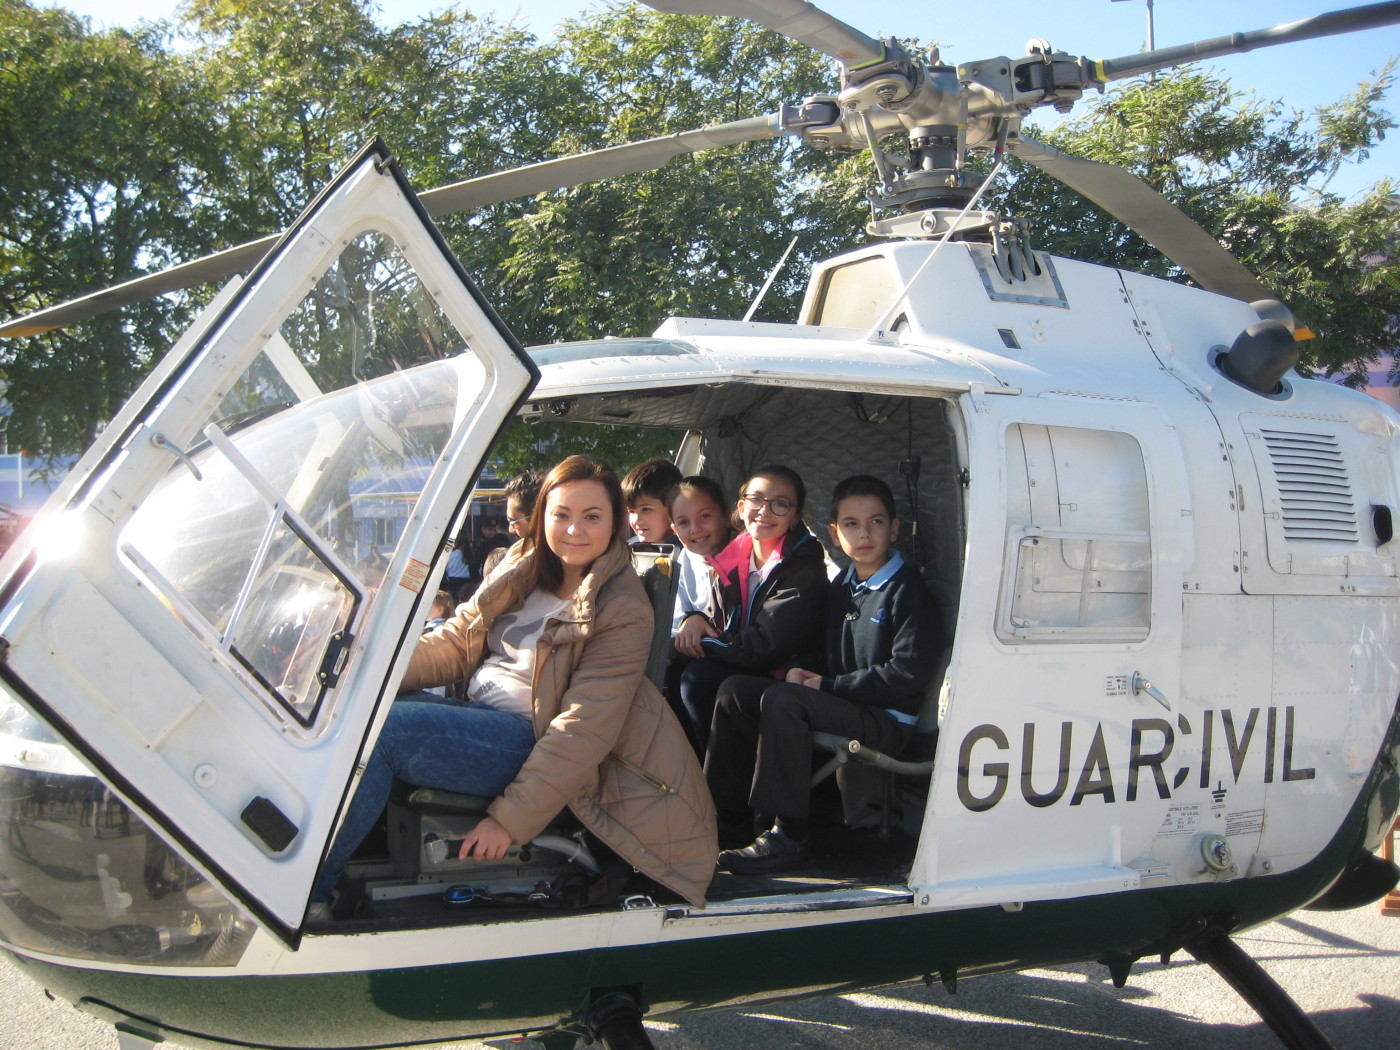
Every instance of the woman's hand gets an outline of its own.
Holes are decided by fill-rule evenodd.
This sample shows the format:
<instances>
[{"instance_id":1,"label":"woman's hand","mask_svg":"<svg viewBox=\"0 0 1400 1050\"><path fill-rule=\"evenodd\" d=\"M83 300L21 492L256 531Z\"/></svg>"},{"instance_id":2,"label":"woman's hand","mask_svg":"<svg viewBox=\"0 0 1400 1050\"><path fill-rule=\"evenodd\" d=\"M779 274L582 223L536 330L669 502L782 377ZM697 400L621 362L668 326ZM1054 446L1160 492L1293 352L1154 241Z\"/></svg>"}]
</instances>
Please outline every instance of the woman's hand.
<instances>
[{"instance_id":1,"label":"woman's hand","mask_svg":"<svg viewBox=\"0 0 1400 1050\"><path fill-rule=\"evenodd\" d=\"M458 859L466 860L474 857L477 861L494 861L503 858L513 842L509 832L494 818L486 816L463 838Z\"/></svg>"},{"instance_id":2,"label":"woman's hand","mask_svg":"<svg viewBox=\"0 0 1400 1050\"><path fill-rule=\"evenodd\" d=\"M691 613L684 620L674 639L676 651L685 656L696 659L704 657L700 639L706 637L719 637L718 633L705 617L698 613Z\"/></svg>"},{"instance_id":3,"label":"woman's hand","mask_svg":"<svg viewBox=\"0 0 1400 1050\"><path fill-rule=\"evenodd\" d=\"M787 682L814 688L820 688L821 675L798 667L791 667L787 672L785 677Z\"/></svg>"}]
</instances>

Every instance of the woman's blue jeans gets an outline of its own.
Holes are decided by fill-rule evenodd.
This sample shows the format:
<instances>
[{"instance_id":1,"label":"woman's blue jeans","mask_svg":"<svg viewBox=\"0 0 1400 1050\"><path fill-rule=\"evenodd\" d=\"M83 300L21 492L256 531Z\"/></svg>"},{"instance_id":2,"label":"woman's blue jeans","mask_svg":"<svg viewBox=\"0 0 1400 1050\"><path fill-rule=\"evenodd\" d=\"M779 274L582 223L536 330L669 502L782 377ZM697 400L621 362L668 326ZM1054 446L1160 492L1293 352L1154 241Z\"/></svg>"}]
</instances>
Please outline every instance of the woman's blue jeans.
<instances>
[{"instance_id":1,"label":"woman's blue jeans","mask_svg":"<svg viewBox=\"0 0 1400 1050\"><path fill-rule=\"evenodd\" d=\"M394 777L414 786L496 798L513 781L535 743L532 722L526 717L488 707L426 694L406 694L394 702L332 848L314 884L312 900L329 901L346 861L374 824L387 803Z\"/></svg>"}]
</instances>

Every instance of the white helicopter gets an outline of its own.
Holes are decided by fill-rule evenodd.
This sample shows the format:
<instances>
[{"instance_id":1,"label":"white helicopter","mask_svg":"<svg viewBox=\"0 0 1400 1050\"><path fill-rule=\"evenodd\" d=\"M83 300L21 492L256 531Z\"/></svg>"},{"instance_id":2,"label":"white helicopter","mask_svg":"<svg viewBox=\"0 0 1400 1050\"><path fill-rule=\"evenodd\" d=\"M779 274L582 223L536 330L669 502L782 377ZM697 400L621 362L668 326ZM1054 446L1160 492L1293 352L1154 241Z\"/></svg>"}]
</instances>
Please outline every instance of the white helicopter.
<instances>
[{"instance_id":1,"label":"white helicopter","mask_svg":"<svg viewBox=\"0 0 1400 1050\"><path fill-rule=\"evenodd\" d=\"M1018 135L1022 116L1118 78L1208 56L1400 21L1400 3L1382 3L1258 32L1097 63L1051 51L949 67L864 36L801 0L652 0L661 10L746 16L821 49L842 65L841 89L774 114L487 176L415 196L381 143L365 148L286 233L10 323L4 335L37 330L241 270L156 368L0 566L0 940L17 965L56 994L116 1024L123 1046L385 1047L524 1033L559 1049L588 1034L615 1048L649 1046L640 1018L914 980L959 978L1071 960L1101 960L1121 985L1135 960L1187 950L1222 972L1290 1048L1327 1047L1323 1034L1229 937L1300 907L1352 907L1384 895L1400 874L1374 854L1400 807L1400 476L1400 415L1360 393L1298 377L1292 316L1212 239L1126 171L1058 154ZM441 844L463 833L481 800L404 791L349 869L375 903L371 917L307 925L310 886L396 691L481 463L513 415L685 429L677 462L734 488L758 462L789 462L818 494L856 469L900 480L913 557L947 613L947 666L919 721L926 754L887 756L828 738L817 775L837 765L852 818L868 802L887 837L847 835L808 869L772 879L718 874L702 909L650 888L590 901L599 864L566 823L492 866L457 862ZM818 147L862 147L899 130L910 138L907 159L879 158L882 242L816 265L795 324L671 318L653 336L521 349L468 280L429 215L660 165L674 155L787 131ZM1023 227L976 207L985 179L965 167L968 154L1015 151L1121 216L1197 280L1203 290L1037 252ZM381 528L388 564L367 569L331 538Z\"/></svg>"}]
</instances>

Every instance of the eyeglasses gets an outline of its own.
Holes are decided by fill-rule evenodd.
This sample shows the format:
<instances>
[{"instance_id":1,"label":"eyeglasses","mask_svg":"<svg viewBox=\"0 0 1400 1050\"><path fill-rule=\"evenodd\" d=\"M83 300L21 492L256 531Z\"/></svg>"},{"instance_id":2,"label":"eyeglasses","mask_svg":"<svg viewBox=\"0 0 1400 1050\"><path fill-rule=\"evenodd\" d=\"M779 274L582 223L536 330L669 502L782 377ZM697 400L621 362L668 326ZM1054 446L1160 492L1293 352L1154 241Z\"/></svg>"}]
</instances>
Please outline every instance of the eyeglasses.
<instances>
[{"instance_id":1,"label":"eyeglasses","mask_svg":"<svg viewBox=\"0 0 1400 1050\"><path fill-rule=\"evenodd\" d=\"M528 523L529 519L529 516L523 515L516 518L508 519L507 524L512 527Z\"/></svg>"},{"instance_id":2,"label":"eyeglasses","mask_svg":"<svg viewBox=\"0 0 1400 1050\"><path fill-rule=\"evenodd\" d=\"M762 509L766 504L769 510L775 517L784 518L791 514L797 504L784 497L768 498L752 493L746 493L741 496L742 502L749 508L756 511Z\"/></svg>"}]
</instances>

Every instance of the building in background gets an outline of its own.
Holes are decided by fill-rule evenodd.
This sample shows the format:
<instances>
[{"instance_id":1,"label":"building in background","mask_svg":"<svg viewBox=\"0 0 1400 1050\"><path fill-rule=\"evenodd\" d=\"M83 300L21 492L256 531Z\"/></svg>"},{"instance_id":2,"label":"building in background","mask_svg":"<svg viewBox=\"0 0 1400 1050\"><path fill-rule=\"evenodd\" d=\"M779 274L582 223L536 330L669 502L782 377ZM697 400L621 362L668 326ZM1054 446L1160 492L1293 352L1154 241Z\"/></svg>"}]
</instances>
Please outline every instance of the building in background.
<instances>
[{"instance_id":1,"label":"building in background","mask_svg":"<svg viewBox=\"0 0 1400 1050\"><path fill-rule=\"evenodd\" d=\"M1400 389L1393 385L1390 377L1395 367L1395 354L1387 354L1372 362L1367 385L1359 388L1364 392L1400 411Z\"/></svg>"}]
</instances>

